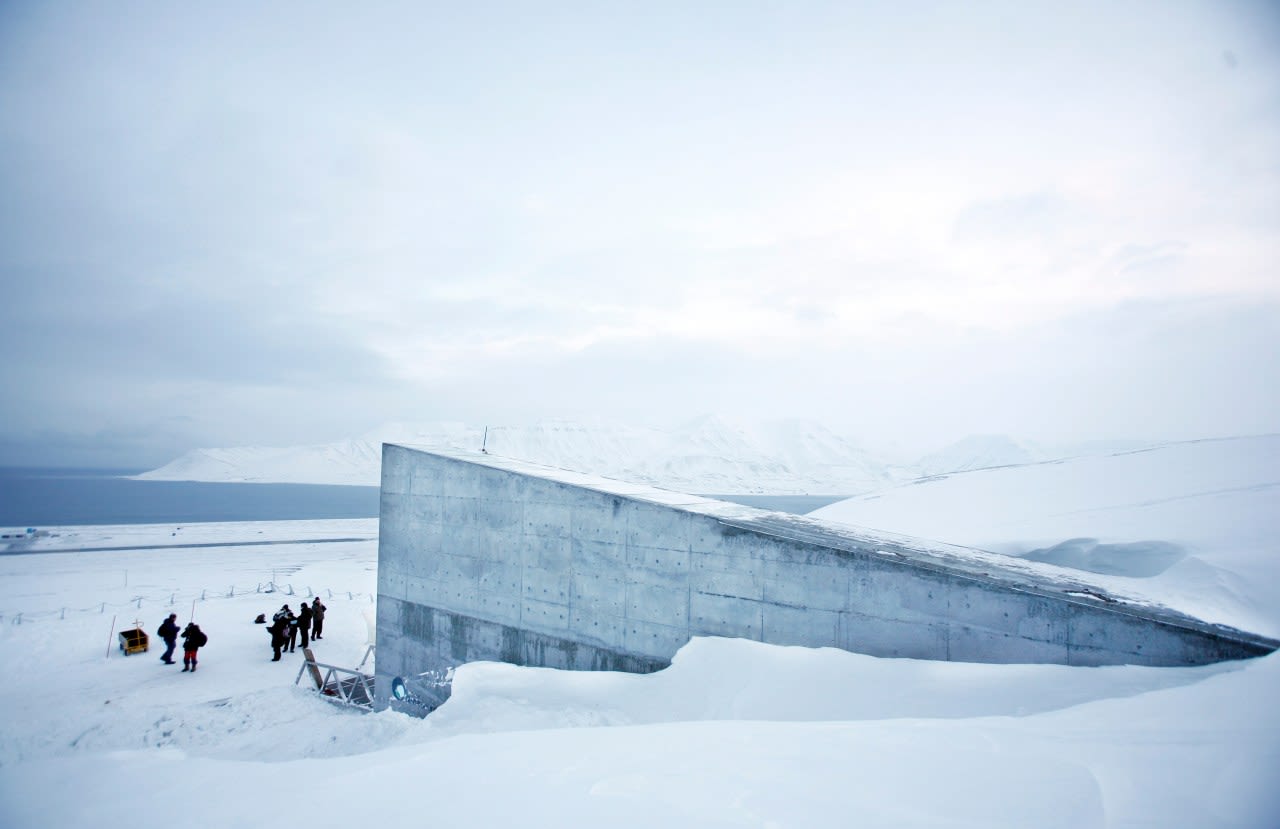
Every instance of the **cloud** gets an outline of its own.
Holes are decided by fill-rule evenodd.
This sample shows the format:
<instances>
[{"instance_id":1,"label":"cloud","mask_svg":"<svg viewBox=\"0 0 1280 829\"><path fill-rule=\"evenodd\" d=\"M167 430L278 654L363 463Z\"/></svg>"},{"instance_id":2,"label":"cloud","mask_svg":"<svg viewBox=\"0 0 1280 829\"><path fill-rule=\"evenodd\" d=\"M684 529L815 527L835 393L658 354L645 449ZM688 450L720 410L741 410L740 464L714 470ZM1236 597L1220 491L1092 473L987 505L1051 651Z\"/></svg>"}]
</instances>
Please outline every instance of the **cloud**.
<instances>
[{"instance_id":1,"label":"cloud","mask_svg":"<svg viewBox=\"0 0 1280 829\"><path fill-rule=\"evenodd\" d=\"M1089 221L1090 212L1082 205L1074 202L1063 194L1054 192L1036 192L992 200L979 201L960 210L954 222L954 233L960 239L994 240L1003 242L1014 241L1050 241L1063 232L1068 226Z\"/></svg>"},{"instance_id":2,"label":"cloud","mask_svg":"<svg viewBox=\"0 0 1280 829\"><path fill-rule=\"evenodd\" d=\"M1280 53L1275 14L1262 7L1140 7L931 9L928 17L838 4L804 3L785 9L656 5L641 12L595 9L430 9L407 3L353 11L340 5L137 9L4 6L0 20L0 350L0 384L23 391L0 400L1 437L62 442L69 456L98 440L153 454L192 445L332 439L390 419L605 412L651 418L719 409L832 418L850 429L906 436L971 431L1131 433L1144 399L1165 401L1147 421L1166 432L1266 422L1235 368L1252 360L1226 320L1238 320L1257 353L1270 354L1262 323L1277 302ZM1237 403L1214 412L1182 390L1200 382ZM1184 310L1163 337L1160 307Z\"/></svg>"},{"instance_id":3,"label":"cloud","mask_svg":"<svg viewBox=\"0 0 1280 829\"><path fill-rule=\"evenodd\" d=\"M1268 432L1280 428L1280 387L1271 376L1280 356L1280 306L1216 302L1201 299L1156 303L1133 303L1103 312L1080 312L1030 331L996 332L924 323L903 339L851 338L837 348L783 347L748 353L724 345L673 337L657 337L622 343L602 343L576 352L528 351L470 364L474 373L434 383L432 398L464 402L465 417L492 423L522 422L527 418L600 416L659 425L680 422L691 412L718 412L746 418L788 417L800 411L851 435L929 448L983 428L1043 440L1080 440L1103 434L1123 438L1191 438L1207 435Z\"/></svg>"}]
</instances>

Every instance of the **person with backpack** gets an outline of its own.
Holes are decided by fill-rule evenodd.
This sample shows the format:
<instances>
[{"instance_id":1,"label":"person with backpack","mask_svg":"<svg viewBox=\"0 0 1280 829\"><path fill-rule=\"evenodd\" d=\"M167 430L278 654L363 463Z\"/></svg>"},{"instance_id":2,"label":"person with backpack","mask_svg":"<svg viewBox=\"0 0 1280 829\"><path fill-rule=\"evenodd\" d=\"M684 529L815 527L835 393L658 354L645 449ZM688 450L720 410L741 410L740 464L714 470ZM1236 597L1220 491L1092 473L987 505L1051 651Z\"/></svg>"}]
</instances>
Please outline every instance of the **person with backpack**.
<instances>
[{"instance_id":1,"label":"person with backpack","mask_svg":"<svg viewBox=\"0 0 1280 829\"><path fill-rule=\"evenodd\" d=\"M318 640L322 638L322 632L324 617L326 608L317 595L313 602L312 613L312 640Z\"/></svg>"},{"instance_id":2,"label":"person with backpack","mask_svg":"<svg viewBox=\"0 0 1280 829\"><path fill-rule=\"evenodd\" d=\"M301 636L301 645L304 649L308 646L310 630L313 616L311 606L304 601L301 605L297 618L298 624L298 630Z\"/></svg>"},{"instance_id":3,"label":"person with backpack","mask_svg":"<svg viewBox=\"0 0 1280 829\"><path fill-rule=\"evenodd\" d=\"M288 616L283 613L278 613L274 616L272 625L268 627L267 631L271 637L271 646L273 650L273 657L271 661L280 661L282 648L286 647L288 640Z\"/></svg>"},{"instance_id":4,"label":"person with backpack","mask_svg":"<svg viewBox=\"0 0 1280 829\"><path fill-rule=\"evenodd\" d=\"M166 649L164 653L160 658L163 663L170 665L175 663L172 658L176 645L177 638L179 633L179 628L176 623L177 614L170 614L168 618L163 622L157 631L157 635L166 643Z\"/></svg>"},{"instance_id":5,"label":"person with backpack","mask_svg":"<svg viewBox=\"0 0 1280 829\"><path fill-rule=\"evenodd\" d=\"M191 621L182 632L184 649L183 672L190 671L195 673L197 662L197 652L199 648L207 644L208 638L195 623Z\"/></svg>"}]
</instances>

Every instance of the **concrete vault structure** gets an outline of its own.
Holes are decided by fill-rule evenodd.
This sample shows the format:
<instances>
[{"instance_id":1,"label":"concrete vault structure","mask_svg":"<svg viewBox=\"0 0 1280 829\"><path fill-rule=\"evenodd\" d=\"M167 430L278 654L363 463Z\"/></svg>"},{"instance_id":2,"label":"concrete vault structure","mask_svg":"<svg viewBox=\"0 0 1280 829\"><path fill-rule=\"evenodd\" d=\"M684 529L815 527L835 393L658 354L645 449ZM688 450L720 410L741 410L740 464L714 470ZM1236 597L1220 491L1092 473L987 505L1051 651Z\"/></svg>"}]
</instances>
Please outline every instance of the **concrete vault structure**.
<instances>
[{"instance_id":1,"label":"concrete vault structure","mask_svg":"<svg viewBox=\"0 0 1280 829\"><path fill-rule=\"evenodd\" d=\"M652 671L664 667L683 644L696 635L740 637L782 645L829 646L872 655L983 662L1044 662L1077 665L1190 665L1269 654L1278 642L1107 593L1074 577L1082 574L990 553L883 534L481 454L383 446L377 604L377 705L429 709L443 684L431 682L453 666L478 659L579 670Z\"/></svg>"}]
</instances>

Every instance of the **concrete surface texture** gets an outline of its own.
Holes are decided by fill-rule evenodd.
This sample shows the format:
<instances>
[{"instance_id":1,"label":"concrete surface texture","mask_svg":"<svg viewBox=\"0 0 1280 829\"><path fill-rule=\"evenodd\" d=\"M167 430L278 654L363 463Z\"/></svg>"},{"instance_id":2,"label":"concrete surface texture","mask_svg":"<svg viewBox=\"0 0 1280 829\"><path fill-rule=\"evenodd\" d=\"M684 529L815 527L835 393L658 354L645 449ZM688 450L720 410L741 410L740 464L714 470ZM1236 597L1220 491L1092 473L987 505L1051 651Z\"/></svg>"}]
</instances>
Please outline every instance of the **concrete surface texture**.
<instances>
[{"instance_id":1,"label":"concrete surface texture","mask_svg":"<svg viewBox=\"0 0 1280 829\"><path fill-rule=\"evenodd\" d=\"M1187 665L1254 656L1275 650L1276 642L1107 593L1056 567L903 537L898 537L476 453L428 450L384 445L380 514L377 638L378 703L386 706L393 676L439 678L449 667L478 659L581 670L651 671L664 667L678 648L696 635L739 637L785 645L830 646L873 655L984 662L1047 662L1078 665L1120 664Z\"/></svg>"}]
</instances>

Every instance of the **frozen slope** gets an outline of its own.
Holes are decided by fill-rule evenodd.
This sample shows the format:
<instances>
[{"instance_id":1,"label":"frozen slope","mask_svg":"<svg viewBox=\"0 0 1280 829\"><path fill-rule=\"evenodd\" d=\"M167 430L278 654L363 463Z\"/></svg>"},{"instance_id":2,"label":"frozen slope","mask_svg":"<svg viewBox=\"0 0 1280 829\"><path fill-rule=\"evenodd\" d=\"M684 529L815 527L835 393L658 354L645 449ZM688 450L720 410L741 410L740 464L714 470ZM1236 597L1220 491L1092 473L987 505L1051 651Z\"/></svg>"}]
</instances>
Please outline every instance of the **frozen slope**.
<instances>
[{"instance_id":1,"label":"frozen slope","mask_svg":"<svg viewBox=\"0 0 1280 829\"><path fill-rule=\"evenodd\" d=\"M1119 590L1158 596L1163 603L1196 616L1270 636L1280 635L1280 434L1166 444L1146 450L936 476L872 494L855 497L818 510L815 517L978 548L1089 571Z\"/></svg>"},{"instance_id":2,"label":"frozen slope","mask_svg":"<svg viewBox=\"0 0 1280 829\"><path fill-rule=\"evenodd\" d=\"M922 457L911 466L912 477L927 477L942 474L1073 458L1112 454L1150 448L1158 444L1148 441L1118 440L1099 440L1069 443L1045 444L1015 439L1006 435L971 435Z\"/></svg>"}]
</instances>

